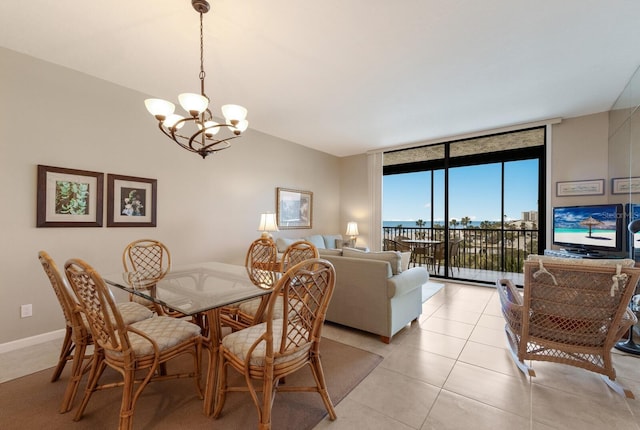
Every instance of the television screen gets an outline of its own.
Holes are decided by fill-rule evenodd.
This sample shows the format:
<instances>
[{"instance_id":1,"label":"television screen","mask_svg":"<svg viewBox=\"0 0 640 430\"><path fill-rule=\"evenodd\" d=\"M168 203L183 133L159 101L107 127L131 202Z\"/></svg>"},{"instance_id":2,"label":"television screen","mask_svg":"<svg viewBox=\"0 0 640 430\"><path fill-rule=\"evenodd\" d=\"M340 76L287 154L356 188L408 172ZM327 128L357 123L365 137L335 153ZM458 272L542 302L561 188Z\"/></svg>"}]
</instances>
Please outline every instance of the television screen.
<instances>
[{"instance_id":1,"label":"television screen","mask_svg":"<svg viewBox=\"0 0 640 430\"><path fill-rule=\"evenodd\" d=\"M623 234L623 204L606 204L604 205L592 205L557 207L553 208L553 244L565 248L569 251L586 253L594 251L604 251L617 252L622 250Z\"/></svg>"}]
</instances>

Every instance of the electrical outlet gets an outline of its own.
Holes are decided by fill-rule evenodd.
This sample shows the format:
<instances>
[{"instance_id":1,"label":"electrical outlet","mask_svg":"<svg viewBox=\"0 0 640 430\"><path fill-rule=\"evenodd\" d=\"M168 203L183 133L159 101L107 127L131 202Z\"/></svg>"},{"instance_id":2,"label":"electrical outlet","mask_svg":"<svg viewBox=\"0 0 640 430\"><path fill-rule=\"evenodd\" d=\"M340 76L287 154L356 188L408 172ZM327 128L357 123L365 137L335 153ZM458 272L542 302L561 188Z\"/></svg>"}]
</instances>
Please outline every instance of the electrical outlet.
<instances>
[{"instance_id":1,"label":"electrical outlet","mask_svg":"<svg viewBox=\"0 0 640 430\"><path fill-rule=\"evenodd\" d=\"M31 317L32 315L32 304L24 304L26 305L21 305L21 318Z\"/></svg>"}]
</instances>

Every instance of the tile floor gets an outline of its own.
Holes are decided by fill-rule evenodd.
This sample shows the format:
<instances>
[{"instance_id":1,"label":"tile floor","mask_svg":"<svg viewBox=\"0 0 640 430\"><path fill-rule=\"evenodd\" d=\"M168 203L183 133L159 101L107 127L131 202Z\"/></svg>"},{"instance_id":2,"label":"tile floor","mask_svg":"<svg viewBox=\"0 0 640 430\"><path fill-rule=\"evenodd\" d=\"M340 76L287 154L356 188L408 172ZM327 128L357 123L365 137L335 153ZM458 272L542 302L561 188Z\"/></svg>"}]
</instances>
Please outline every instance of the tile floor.
<instances>
[{"instance_id":1,"label":"tile floor","mask_svg":"<svg viewBox=\"0 0 640 430\"><path fill-rule=\"evenodd\" d=\"M538 376L529 378L522 375L512 361L506 346L496 290L489 287L447 283L445 287L425 303L420 321L409 326L395 336L389 345L380 342L377 337L331 324L326 325L322 335L381 355L385 360L335 408L339 418L333 422L326 419L317 425L315 429L347 430L360 429L420 430L481 429L535 430L566 429L596 430L609 429L640 430L640 357L625 355L614 349L614 360L620 382L635 393L639 400L625 399L611 391L599 376L583 370L552 363L533 362ZM49 367L56 361L61 341L54 341L21 350L0 354L0 382Z\"/></svg>"}]
</instances>

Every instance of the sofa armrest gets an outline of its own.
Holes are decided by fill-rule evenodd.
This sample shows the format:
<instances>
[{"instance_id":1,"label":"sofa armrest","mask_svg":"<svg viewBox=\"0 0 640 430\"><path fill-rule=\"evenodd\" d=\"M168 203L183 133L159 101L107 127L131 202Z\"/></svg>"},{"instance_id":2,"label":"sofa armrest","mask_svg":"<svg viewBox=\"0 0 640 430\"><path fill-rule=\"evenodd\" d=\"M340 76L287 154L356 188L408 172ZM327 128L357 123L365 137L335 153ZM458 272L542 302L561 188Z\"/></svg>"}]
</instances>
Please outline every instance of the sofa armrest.
<instances>
[{"instance_id":1,"label":"sofa armrest","mask_svg":"<svg viewBox=\"0 0 640 430\"><path fill-rule=\"evenodd\" d=\"M429 274L426 268L422 267L415 267L402 272L388 279L387 284L387 294L389 298L403 295L417 288L421 288L429 279Z\"/></svg>"}]
</instances>

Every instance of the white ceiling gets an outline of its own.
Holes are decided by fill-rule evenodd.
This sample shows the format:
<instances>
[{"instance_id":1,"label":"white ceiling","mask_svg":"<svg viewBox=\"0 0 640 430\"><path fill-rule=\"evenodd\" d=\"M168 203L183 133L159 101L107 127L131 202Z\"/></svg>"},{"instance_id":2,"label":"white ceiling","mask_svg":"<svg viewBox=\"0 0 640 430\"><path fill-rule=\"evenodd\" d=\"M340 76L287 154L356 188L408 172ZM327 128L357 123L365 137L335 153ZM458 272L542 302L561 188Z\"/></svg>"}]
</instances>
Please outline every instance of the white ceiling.
<instances>
[{"instance_id":1,"label":"white ceiling","mask_svg":"<svg viewBox=\"0 0 640 430\"><path fill-rule=\"evenodd\" d=\"M354 0L210 0L212 11L204 16L206 88L215 108L230 102L247 106L251 128L338 156L358 154L374 149L435 139L557 117L572 117L609 110L640 63L640 0ZM1 0L0 5L0 45L155 96L176 102L180 92L199 92L199 18L188 0L28 0Z\"/></svg>"}]
</instances>

